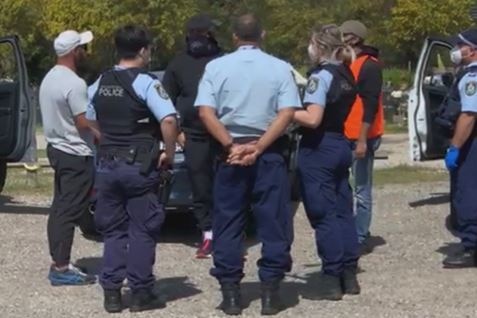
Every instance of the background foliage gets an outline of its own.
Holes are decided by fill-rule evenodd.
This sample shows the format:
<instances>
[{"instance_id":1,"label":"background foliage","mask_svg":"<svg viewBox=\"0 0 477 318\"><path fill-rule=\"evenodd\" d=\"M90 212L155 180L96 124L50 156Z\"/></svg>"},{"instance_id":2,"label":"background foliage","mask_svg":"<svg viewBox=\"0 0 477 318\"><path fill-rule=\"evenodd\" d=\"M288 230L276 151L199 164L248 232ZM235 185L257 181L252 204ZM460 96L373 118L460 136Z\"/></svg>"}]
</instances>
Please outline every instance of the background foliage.
<instances>
[{"instance_id":1,"label":"background foliage","mask_svg":"<svg viewBox=\"0 0 477 318\"><path fill-rule=\"evenodd\" d=\"M218 39L227 50L231 49L230 25L233 17L245 11L255 11L262 19L267 32L266 50L292 63L301 70L307 64L306 51L310 30L315 24L338 23L348 19L359 19L367 25L370 31L369 42L380 48L386 67L393 68L387 77L397 81L410 76L395 68L406 69L415 65L424 38L429 35L447 36L473 24L469 12L471 7L476 4L475 0L325 0L112 0L0 0L0 35L15 34L20 36L32 80L37 83L54 62L52 39L64 29L92 30L96 38L91 48L90 78L114 63L115 59L112 44L112 35L116 27L126 23L135 23L147 26L154 36L154 50L153 69L163 69L167 62L184 43L184 22L192 15L199 12L209 12L220 24L217 33Z\"/></svg>"}]
</instances>

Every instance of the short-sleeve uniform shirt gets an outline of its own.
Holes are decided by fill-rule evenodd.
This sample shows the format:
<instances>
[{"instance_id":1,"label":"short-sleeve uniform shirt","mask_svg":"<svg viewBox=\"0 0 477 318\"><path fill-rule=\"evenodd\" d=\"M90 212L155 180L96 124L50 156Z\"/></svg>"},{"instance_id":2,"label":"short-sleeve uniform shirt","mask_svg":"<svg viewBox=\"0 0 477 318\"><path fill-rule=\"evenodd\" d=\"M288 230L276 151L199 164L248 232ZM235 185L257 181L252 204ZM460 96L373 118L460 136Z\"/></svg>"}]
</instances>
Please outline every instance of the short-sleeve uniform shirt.
<instances>
[{"instance_id":1,"label":"short-sleeve uniform shirt","mask_svg":"<svg viewBox=\"0 0 477 318\"><path fill-rule=\"evenodd\" d=\"M330 89L333 79L333 75L327 70L322 69L312 74L309 79L307 85L304 98L304 104L314 104L318 105L322 107L326 107L327 95Z\"/></svg>"},{"instance_id":2,"label":"short-sleeve uniform shirt","mask_svg":"<svg viewBox=\"0 0 477 318\"><path fill-rule=\"evenodd\" d=\"M294 80L291 66L287 63L264 52L258 48L250 46L242 46L232 53L216 59L208 63L199 85L198 94L194 103L195 107L206 106L214 108L219 119L233 137L260 136L266 131L281 109L293 107L301 107L301 102L297 86Z\"/></svg>"},{"instance_id":3,"label":"short-sleeve uniform shirt","mask_svg":"<svg viewBox=\"0 0 477 318\"><path fill-rule=\"evenodd\" d=\"M477 72L469 72L459 81L458 85L459 93L461 101L462 108L462 112L468 112L477 113ZM477 62L468 65L467 67L476 66Z\"/></svg>"}]
</instances>

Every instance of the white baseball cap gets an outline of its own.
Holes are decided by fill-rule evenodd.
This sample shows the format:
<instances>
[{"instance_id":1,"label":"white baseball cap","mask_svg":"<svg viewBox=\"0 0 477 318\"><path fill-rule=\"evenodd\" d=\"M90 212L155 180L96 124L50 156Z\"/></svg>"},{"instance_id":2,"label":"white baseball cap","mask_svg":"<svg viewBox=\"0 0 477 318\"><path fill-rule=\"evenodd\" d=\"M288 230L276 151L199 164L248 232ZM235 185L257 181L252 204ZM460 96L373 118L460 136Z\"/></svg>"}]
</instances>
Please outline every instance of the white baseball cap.
<instances>
[{"instance_id":1,"label":"white baseball cap","mask_svg":"<svg viewBox=\"0 0 477 318\"><path fill-rule=\"evenodd\" d=\"M89 43L93 40L93 35L91 31L87 31L80 33L76 31L72 30L68 30L59 34L57 38L54 41L54 48L57 56L63 56L69 53L74 49L79 46Z\"/></svg>"}]
</instances>

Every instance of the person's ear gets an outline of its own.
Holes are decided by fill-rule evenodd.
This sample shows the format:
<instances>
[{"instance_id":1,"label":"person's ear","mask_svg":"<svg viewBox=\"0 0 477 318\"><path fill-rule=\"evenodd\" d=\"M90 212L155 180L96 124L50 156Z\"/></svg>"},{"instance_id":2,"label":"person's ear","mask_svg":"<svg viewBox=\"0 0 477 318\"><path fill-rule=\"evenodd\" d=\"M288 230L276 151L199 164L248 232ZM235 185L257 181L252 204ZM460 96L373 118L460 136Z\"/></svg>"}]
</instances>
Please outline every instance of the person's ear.
<instances>
[{"instance_id":1,"label":"person's ear","mask_svg":"<svg viewBox=\"0 0 477 318\"><path fill-rule=\"evenodd\" d=\"M264 29L261 34L261 40L263 41L265 39L266 35L266 31Z\"/></svg>"},{"instance_id":2,"label":"person's ear","mask_svg":"<svg viewBox=\"0 0 477 318\"><path fill-rule=\"evenodd\" d=\"M234 33L232 35L233 42L235 43L239 42L239 40L238 36Z\"/></svg>"}]
</instances>

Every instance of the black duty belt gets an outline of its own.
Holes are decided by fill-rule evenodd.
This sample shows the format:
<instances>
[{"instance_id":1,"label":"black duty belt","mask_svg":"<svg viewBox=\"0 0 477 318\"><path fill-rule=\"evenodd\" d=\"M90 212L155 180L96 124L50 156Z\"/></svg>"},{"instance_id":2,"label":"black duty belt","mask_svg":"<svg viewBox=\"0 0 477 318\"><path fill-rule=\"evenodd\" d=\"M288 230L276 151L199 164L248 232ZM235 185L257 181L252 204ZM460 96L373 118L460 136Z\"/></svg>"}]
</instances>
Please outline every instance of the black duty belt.
<instances>
[{"instance_id":1,"label":"black duty belt","mask_svg":"<svg viewBox=\"0 0 477 318\"><path fill-rule=\"evenodd\" d=\"M136 148L107 148L103 149L99 149L98 156L100 159L113 160L123 160L129 163L142 163L147 160L148 160L150 156L150 152L143 150L139 150Z\"/></svg>"}]
</instances>

